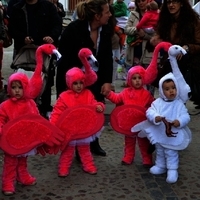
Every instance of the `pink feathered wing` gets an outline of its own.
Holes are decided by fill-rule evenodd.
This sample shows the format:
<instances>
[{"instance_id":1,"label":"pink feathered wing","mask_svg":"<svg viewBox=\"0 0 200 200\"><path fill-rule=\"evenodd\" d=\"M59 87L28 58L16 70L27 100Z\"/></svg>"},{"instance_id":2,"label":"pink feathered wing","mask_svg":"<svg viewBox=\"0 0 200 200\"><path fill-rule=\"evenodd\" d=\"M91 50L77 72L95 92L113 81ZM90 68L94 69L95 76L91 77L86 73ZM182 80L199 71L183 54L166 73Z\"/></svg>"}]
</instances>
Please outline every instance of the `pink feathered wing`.
<instances>
[{"instance_id":1,"label":"pink feathered wing","mask_svg":"<svg viewBox=\"0 0 200 200\"><path fill-rule=\"evenodd\" d=\"M110 123L112 127L115 131L128 136L133 136L138 133L132 133L131 130L132 127L142 121L146 120L146 114L145 116L146 110L146 109L140 106L132 105L123 105L121 106L117 106L112 112L110 116Z\"/></svg>"},{"instance_id":2,"label":"pink feathered wing","mask_svg":"<svg viewBox=\"0 0 200 200\"><path fill-rule=\"evenodd\" d=\"M61 131L65 133L65 135L70 137L70 140L73 140L86 138L93 135L99 131L100 131L104 123L104 115L102 112L100 113L96 111L96 106L92 105L81 105L83 106L78 106L66 109L63 113L58 119L56 125Z\"/></svg>"},{"instance_id":3,"label":"pink feathered wing","mask_svg":"<svg viewBox=\"0 0 200 200\"><path fill-rule=\"evenodd\" d=\"M69 142L69 137L68 137L59 129L50 123L50 122L39 115L33 114L29 114L21 116L18 118L10 121L6 124L4 125L2 129L2 133L0 142L0 146L2 150L9 154L14 156L24 154L41 145L45 144L52 147L55 145L61 145L64 140L66 141L64 142Z\"/></svg>"}]
</instances>

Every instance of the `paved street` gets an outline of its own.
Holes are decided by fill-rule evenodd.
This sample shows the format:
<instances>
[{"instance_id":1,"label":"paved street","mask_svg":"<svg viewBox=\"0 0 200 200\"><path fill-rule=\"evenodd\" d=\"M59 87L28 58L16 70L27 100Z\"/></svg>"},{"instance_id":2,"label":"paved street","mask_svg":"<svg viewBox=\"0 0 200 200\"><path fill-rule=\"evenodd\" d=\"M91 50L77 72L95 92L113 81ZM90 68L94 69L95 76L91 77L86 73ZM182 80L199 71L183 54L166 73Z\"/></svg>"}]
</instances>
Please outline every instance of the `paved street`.
<instances>
[{"instance_id":1,"label":"paved street","mask_svg":"<svg viewBox=\"0 0 200 200\"><path fill-rule=\"evenodd\" d=\"M79 163L75 158L69 176L65 178L59 178L57 175L57 166L59 155L50 155L43 157L38 155L33 157L29 157L29 167L30 171L37 179L37 185L25 187L20 185L16 185L16 194L11 197L5 197L0 192L0 200L14 199L19 200L27 199L30 200L91 200L193 200L200 200L200 141L199 137L200 131L200 115L197 114L200 110L195 110L194 105L190 102L186 103L191 114L191 121L189 125L193 135L193 140L187 149L180 152L180 158L179 179L177 183L171 185L166 183L166 174L155 176L151 175L147 169L143 168L138 150L133 164L129 166L121 165L121 161L123 150L124 141L122 136L116 133L109 127L108 122L109 120L108 115L112 110L114 105L107 101L106 104L106 117L105 128L100 139L101 146L104 148L107 153L107 157L102 157L94 156L95 162L98 168L98 172L97 175L90 175L83 172ZM3 75L5 82L12 71L9 67L12 59L12 47L4 50ZM122 81L118 80L116 90L119 92L122 88ZM0 157L0 173L2 169L2 157ZM54 103L55 95L52 95L52 104ZM52 93L55 94L55 89L53 88Z\"/></svg>"}]
</instances>

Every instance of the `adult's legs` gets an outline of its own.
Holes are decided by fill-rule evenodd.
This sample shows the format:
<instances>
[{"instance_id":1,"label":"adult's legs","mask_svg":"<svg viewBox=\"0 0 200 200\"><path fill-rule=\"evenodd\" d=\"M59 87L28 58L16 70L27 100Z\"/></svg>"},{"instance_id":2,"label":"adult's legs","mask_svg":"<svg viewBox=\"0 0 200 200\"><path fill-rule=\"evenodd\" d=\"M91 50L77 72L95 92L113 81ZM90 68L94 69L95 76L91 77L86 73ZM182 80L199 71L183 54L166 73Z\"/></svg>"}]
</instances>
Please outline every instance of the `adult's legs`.
<instances>
[{"instance_id":1,"label":"adult's legs","mask_svg":"<svg viewBox=\"0 0 200 200\"><path fill-rule=\"evenodd\" d=\"M52 87L54 84L55 68L55 58L56 57L52 56L48 69L46 80L46 84L43 92L41 96L41 101L39 105L39 109L41 114L45 117L47 117L47 113L52 111L51 100L51 91Z\"/></svg>"},{"instance_id":2,"label":"adult's legs","mask_svg":"<svg viewBox=\"0 0 200 200\"><path fill-rule=\"evenodd\" d=\"M104 96L100 93L102 84L97 80L97 82L96 82L91 86L89 88L92 92L95 97L95 98L97 101L105 103ZM91 152L97 155L102 156L106 156L106 152L102 149L99 143L99 139L97 136L96 139L92 142L90 144Z\"/></svg>"}]
</instances>

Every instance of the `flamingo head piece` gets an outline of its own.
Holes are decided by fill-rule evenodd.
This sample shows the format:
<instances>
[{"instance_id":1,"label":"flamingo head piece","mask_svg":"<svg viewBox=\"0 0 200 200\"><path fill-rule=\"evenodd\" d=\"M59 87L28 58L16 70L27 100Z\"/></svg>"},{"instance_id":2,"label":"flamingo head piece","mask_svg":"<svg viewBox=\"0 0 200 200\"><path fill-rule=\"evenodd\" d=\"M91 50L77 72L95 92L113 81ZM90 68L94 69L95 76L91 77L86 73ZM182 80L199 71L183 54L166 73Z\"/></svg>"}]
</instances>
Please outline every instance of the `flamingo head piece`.
<instances>
[{"instance_id":1,"label":"flamingo head piece","mask_svg":"<svg viewBox=\"0 0 200 200\"><path fill-rule=\"evenodd\" d=\"M86 48L83 48L79 51L78 56L82 62L85 68L88 67L88 64L91 65L91 63L95 64L89 67L92 67L94 71L98 71L98 62L97 60L92 53L90 49ZM90 63L87 62L89 61Z\"/></svg>"},{"instance_id":2,"label":"flamingo head piece","mask_svg":"<svg viewBox=\"0 0 200 200\"><path fill-rule=\"evenodd\" d=\"M53 44L44 44L40 46L39 46L36 51L36 57L41 52L45 54L50 55L55 54L57 58L58 61L61 57L61 54L59 52Z\"/></svg>"},{"instance_id":3,"label":"flamingo head piece","mask_svg":"<svg viewBox=\"0 0 200 200\"><path fill-rule=\"evenodd\" d=\"M84 73L81 69L77 67L75 67L71 68L71 69L67 71L66 76L66 83L68 87L68 88L72 89L72 86L75 81L79 81L79 80L83 81L83 82L85 86L85 78L86 78Z\"/></svg>"},{"instance_id":4,"label":"flamingo head piece","mask_svg":"<svg viewBox=\"0 0 200 200\"><path fill-rule=\"evenodd\" d=\"M142 79L142 83L144 84L146 70L141 66L137 65L139 66L135 66L129 69L127 76L127 82L128 86L132 87L132 82L131 80L134 74L138 74L140 75Z\"/></svg>"},{"instance_id":5,"label":"flamingo head piece","mask_svg":"<svg viewBox=\"0 0 200 200\"><path fill-rule=\"evenodd\" d=\"M171 43L167 42L161 42L155 47L155 51L156 49L161 50L161 49L167 52L168 52L169 48L173 45Z\"/></svg>"},{"instance_id":6,"label":"flamingo head piece","mask_svg":"<svg viewBox=\"0 0 200 200\"><path fill-rule=\"evenodd\" d=\"M29 84L29 80L26 74L19 72L15 72L17 73L14 73L9 77L8 82L7 90L9 95L10 95L13 100L15 100L15 98L12 98L11 88L12 86L13 81L19 81L21 83L23 90L23 97L26 98L27 98L28 94Z\"/></svg>"},{"instance_id":7,"label":"flamingo head piece","mask_svg":"<svg viewBox=\"0 0 200 200\"><path fill-rule=\"evenodd\" d=\"M177 45L173 45L169 48L168 53L168 55L172 57L177 58L175 57L179 54L181 54L185 55L187 53L186 50L181 47L182 46Z\"/></svg>"}]
</instances>

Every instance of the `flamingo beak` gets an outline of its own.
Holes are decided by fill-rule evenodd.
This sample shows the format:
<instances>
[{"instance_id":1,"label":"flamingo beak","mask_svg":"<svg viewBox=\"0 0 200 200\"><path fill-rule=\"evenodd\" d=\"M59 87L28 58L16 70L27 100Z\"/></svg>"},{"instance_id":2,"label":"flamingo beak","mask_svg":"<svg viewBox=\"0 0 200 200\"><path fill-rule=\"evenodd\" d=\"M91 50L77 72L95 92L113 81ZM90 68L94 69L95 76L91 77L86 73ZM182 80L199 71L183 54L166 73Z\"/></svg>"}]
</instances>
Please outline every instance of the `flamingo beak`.
<instances>
[{"instance_id":1,"label":"flamingo beak","mask_svg":"<svg viewBox=\"0 0 200 200\"><path fill-rule=\"evenodd\" d=\"M99 66L98 63L97 59L93 56L95 55L90 55L89 57L94 63L97 67Z\"/></svg>"},{"instance_id":2,"label":"flamingo beak","mask_svg":"<svg viewBox=\"0 0 200 200\"><path fill-rule=\"evenodd\" d=\"M187 54L187 51L186 50L182 48L181 51L181 52L183 55Z\"/></svg>"},{"instance_id":3,"label":"flamingo beak","mask_svg":"<svg viewBox=\"0 0 200 200\"><path fill-rule=\"evenodd\" d=\"M54 49L53 52L53 54L55 54L57 58L57 62L62 56L57 49Z\"/></svg>"}]
</instances>

